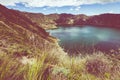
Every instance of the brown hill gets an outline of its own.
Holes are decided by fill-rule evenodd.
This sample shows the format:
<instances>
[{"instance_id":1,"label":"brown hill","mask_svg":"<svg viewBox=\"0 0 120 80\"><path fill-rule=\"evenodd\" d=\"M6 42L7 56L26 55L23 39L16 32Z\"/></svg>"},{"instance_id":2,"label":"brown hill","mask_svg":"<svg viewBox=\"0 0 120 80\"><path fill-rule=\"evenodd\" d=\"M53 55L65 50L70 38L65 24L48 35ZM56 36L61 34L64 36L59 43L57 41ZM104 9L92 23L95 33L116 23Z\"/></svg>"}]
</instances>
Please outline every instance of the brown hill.
<instances>
[{"instance_id":1,"label":"brown hill","mask_svg":"<svg viewBox=\"0 0 120 80\"><path fill-rule=\"evenodd\" d=\"M119 28L120 26L120 14L107 14L109 13L99 15L91 16L87 16L83 14L75 15L63 13L64 14L52 14L48 15L32 13L25 13L26 16L34 22L40 25L42 25L42 26L44 29L55 28L58 26L74 26L78 25L76 26L87 25L95 26L104 27L112 27Z\"/></svg>"},{"instance_id":2,"label":"brown hill","mask_svg":"<svg viewBox=\"0 0 120 80\"><path fill-rule=\"evenodd\" d=\"M25 12L21 12L21 14L25 15L27 17L32 21L40 26L45 29L54 28L56 28L56 24L55 20L59 18L58 14L54 14L46 15L39 13L31 13Z\"/></svg>"},{"instance_id":3,"label":"brown hill","mask_svg":"<svg viewBox=\"0 0 120 80\"><path fill-rule=\"evenodd\" d=\"M51 53L52 50L52 53L54 49L55 52L54 53L61 51L63 52L57 43L57 39L49 35L49 33L48 33L40 26L36 23L33 22L28 18L24 15L22 14L18 11L9 9L1 5L0 6L0 51L4 51L2 50L8 51L8 48L13 45L22 45L26 47L37 48L41 50L42 52L47 51L47 53Z\"/></svg>"},{"instance_id":4,"label":"brown hill","mask_svg":"<svg viewBox=\"0 0 120 80\"><path fill-rule=\"evenodd\" d=\"M106 27L111 27L120 28L120 14L109 14L105 13L107 14L95 15L97 16L92 16L87 20L86 24L91 25L99 26Z\"/></svg>"}]
</instances>

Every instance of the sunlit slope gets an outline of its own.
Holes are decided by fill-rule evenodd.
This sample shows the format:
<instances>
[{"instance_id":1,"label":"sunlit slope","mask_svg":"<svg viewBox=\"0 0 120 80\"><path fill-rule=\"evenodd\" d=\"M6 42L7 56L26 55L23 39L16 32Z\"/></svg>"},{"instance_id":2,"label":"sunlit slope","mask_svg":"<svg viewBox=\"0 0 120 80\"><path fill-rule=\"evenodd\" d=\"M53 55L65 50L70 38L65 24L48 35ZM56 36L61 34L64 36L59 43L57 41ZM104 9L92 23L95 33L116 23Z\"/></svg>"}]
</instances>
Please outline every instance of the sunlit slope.
<instances>
[{"instance_id":1,"label":"sunlit slope","mask_svg":"<svg viewBox=\"0 0 120 80\"><path fill-rule=\"evenodd\" d=\"M39 48L42 51L47 50L47 52L53 51L51 50L53 49L55 48L58 52L59 51L62 49L58 46L56 38L52 37L40 26L33 22L25 16L23 15L18 11L12 10L5 7L1 5L0 6L0 42L2 47L3 44L7 46L7 45L12 44L18 44L23 45L27 47L30 46L34 48L35 47Z\"/></svg>"}]
</instances>

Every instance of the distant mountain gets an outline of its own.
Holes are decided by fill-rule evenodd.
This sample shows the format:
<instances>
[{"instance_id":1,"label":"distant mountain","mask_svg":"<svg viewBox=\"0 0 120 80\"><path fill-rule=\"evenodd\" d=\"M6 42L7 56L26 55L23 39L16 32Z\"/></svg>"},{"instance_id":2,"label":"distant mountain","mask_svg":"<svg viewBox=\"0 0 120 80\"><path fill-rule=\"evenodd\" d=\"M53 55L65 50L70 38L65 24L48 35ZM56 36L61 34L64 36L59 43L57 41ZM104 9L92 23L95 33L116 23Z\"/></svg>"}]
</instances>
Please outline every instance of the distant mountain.
<instances>
[{"instance_id":1,"label":"distant mountain","mask_svg":"<svg viewBox=\"0 0 120 80\"><path fill-rule=\"evenodd\" d=\"M55 21L56 20L60 17L59 16L58 14L54 14L46 15L39 13L31 13L25 12L21 12L21 14L25 15L27 17L32 21L36 23L40 26L45 29L54 28L56 28L56 24L57 25Z\"/></svg>"},{"instance_id":2,"label":"distant mountain","mask_svg":"<svg viewBox=\"0 0 120 80\"><path fill-rule=\"evenodd\" d=\"M120 28L120 14L102 14L100 15L92 16L87 20L86 24L91 25L100 26L109 27L113 27Z\"/></svg>"},{"instance_id":3,"label":"distant mountain","mask_svg":"<svg viewBox=\"0 0 120 80\"><path fill-rule=\"evenodd\" d=\"M81 14L82 15L77 15L63 14L58 15L60 16L59 19L56 20L57 25L60 26L58 25L62 26L66 25L67 26L73 25L71 26L78 25L76 26L87 25L97 26L104 27L111 27L120 28L120 14L104 14L92 16L88 16Z\"/></svg>"},{"instance_id":4,"label":"distant mountain","mask_svg":"<svg viewBox=\"0 0 120 80\"><path fill-rule=\"evenodd\" d=\"M75 15L63 13L64 14L54 14L46 15L42 14L38 13L40 14L32 13L26 13L28 12L24 13L25 15L33 21L37 23L38 24L44 26L42 27L46 29L49 28L56 28L56 26L71 26L78 25L76 26L87 25L95 26L104 27L112 27L119 28L120 26L120 14L107 14L109 13L99 15L91 16L87 16L83 14Z\"/></svg>"}]
</instances>

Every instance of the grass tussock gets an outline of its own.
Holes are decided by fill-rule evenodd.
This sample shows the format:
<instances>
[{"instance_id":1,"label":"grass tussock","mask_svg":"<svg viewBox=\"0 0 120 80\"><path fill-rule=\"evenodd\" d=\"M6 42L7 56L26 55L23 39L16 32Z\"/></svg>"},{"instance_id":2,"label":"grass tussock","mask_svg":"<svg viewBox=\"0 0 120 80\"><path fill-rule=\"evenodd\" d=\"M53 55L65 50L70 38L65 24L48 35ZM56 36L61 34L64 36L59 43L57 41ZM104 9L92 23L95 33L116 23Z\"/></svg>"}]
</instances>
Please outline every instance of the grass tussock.
<instances>
[{"instance_id":1,"label":"grass tussock","mask_svg":"<svg viewBox=\"0 0 120 80\"><path fill-rule=\"evenodd\" d=\"M54 49L51 53L51 54L46 51L41 51L41 50L37 48L33 49L30 47L22 45L15 44L13 45L6 48L8 49L5 50L1 49L0 58L0 80L120 80L120 60L117 58L115 58L119 56L113 55L105 55L105 54L101 52L97 52L93 54L89 55L82 55L74 56L62 55L55 54Z\"/></svg>"}]
</instances>

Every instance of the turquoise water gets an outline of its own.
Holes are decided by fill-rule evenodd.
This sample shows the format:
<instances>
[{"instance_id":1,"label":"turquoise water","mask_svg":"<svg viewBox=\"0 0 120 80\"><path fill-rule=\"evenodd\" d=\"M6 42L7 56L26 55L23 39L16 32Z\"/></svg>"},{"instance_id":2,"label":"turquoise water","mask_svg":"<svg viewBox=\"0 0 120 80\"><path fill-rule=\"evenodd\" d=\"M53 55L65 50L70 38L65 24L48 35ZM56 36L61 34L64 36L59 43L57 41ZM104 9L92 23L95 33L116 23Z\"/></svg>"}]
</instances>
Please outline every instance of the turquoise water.
<instances>
[{"instance_id":1,"label":"turquoise water","mask_svg":"<svg viewBox=\"0 0 120 80\"><path fill-rule=\"evenodd\" d=\"M60 39L59 43L62 48L63 46L63 48L65 51L70 53L71 54L76 53L74 54L81 53L85 52L85 53L89 52L89 53L94 51L98 51L99 49L99 51L108 52L112 49L116 49L119 48L120 44L120 30L116 29L108 28L103 28L91 26L86 26L80 27L74 26L72 27L59 27L58 29L48 30L47 32L51 33L49 34L51 35L58 38L59 39Z\"/></svg>"}]
</instances>

